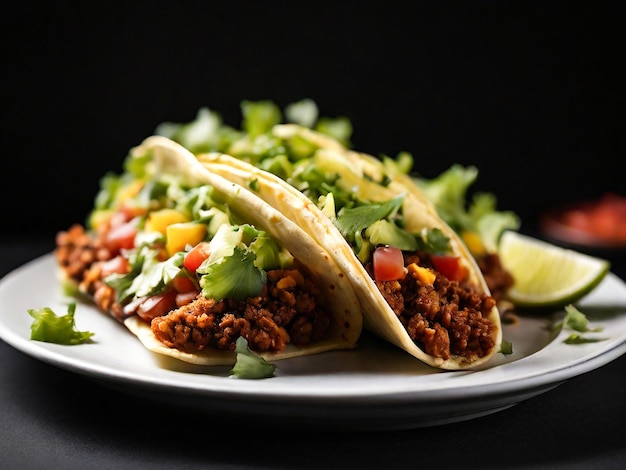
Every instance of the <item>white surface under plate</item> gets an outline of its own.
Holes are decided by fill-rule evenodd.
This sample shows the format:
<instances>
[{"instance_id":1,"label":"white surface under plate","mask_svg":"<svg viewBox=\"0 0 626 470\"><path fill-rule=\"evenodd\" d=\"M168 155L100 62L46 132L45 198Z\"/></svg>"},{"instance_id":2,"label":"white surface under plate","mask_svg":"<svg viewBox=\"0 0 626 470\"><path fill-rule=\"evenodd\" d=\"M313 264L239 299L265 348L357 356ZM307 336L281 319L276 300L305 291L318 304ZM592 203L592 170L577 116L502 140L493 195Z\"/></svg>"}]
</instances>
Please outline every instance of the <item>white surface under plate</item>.
<instances>
[{"instance_id":1,"label":"white surface under plate","mask_svg":"<svg viewBox=\"0 0 626 470\"><path fill-rule=\"evenodd\" d=\"M74 346L66 346L30 340L31 308L50 307L58 314L66 314L68 299L61 294L54 257L49 253L26 264L0 280L0 338L24 353L44 362L91 378L116 389L175 406L192 407L203 412L263 418L273 424L283 426L293 425L315 428L322 422L325 430L371 430L415 428L465 420L502 410L558 386L566 380L597 368L626 353L626 283L610 273L598 288L576 306L587 315L593 327L601 327L602 331L584 335L603 339L596 342L574 345L565 344L564 339L572 332L564 330L552 341L547 327L551 321L548 315L524 315L517 323L503 326L503 338L513 344L513 355L498 354L489 364L477 371L441 371L428 367L404 352L364 332L358 349L326 353L274 362L277 367L275 377L259 380L245 380L229 377L229 367L200 367L151 354L122 324L85 303L78 303L75 316L76 328L94 332L93 343Z\"/></svg>"}]
</instances>

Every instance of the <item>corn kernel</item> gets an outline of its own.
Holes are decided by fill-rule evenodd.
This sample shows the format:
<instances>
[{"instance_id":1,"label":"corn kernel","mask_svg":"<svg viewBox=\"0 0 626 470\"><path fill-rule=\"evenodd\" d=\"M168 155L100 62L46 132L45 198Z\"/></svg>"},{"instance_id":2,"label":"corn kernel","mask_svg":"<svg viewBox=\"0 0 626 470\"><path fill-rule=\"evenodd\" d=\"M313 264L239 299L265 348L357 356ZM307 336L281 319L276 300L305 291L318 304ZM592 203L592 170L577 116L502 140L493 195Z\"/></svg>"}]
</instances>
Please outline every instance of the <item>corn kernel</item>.
<instances>
[{"instance_id":1,"label":"corn kernel","mask_svg":"<svg viewBox=\"0 0 626 470\"><path fill-rule=\"evenodd\" d=\"M292 276L288 275L279 280L276 284L276 287L282 290L295 287L296 285L296 281Z\"/></svg>"},{"instance_id":2,"label":"corn kernel","mask_svg":"<svg viewBox=\"0 0 626 470\"><path fill-rule=\"evenodd\" d=\"M436 273L431 270L431 269L417 265L416 263L412 263L407 266L408 271L411 275L422 283L432 285L434 282L436 277Z\"/></svg>"}]
</instances>

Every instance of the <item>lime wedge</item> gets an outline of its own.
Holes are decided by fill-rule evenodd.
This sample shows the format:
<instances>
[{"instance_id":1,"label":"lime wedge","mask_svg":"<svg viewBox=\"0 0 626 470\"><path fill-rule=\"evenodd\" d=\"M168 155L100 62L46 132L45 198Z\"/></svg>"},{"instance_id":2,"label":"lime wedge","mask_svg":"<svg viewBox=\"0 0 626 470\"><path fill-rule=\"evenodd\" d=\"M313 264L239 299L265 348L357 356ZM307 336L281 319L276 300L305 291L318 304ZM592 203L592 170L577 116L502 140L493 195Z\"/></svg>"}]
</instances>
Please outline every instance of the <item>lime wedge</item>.
<instances>
[{"instance_id":1,"label":"lime wedge","mask_svg":"<svg viewBox=\"0 0 626 470\"><path fill-rule=\"evenodd\" d=\"M512 231L505 231L500 239L498 250L503 266L511 273L515 280L515 284L507 293L509 300L519 307L560 307L576 301L589 293L602 281L609 271L610 261L554 245L544 241Z\"/></svg>"}]
</instances>

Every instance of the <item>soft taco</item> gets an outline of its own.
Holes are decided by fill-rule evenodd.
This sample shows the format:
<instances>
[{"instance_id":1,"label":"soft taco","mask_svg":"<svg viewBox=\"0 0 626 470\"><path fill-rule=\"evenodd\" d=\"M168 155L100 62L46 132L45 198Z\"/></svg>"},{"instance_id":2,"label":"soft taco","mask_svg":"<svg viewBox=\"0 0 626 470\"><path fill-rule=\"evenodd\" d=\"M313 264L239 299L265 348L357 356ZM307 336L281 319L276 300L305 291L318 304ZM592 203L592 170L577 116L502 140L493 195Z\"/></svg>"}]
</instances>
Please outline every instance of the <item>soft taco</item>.
<instances>
[{"instance_id":1,"label":"soft taco","mask_svg":"<svg viewBox=\"0 0 626 470\"><path fill-rule=\"evenodd\" d=\"M274 148L280 149L289 161L295 162L289 174L279 176L259 167L270 168L267 162L244 153L234 156L218 152L201 153L198 158L210 171L251 189L263 199L296 222L330 253L352 282L363 307L365 328L432 366L443 369L469 369L485 363L500 350L502 337L499 311L478 266L459 237L438 215L431 204L396 180L376 181L366 177L361 166L356 164L340 149L318 143L309 131L298 132L298 128L280 125L273 128ZM244 160L256 161L254 165Z\"/></svg>"},{"instance_id":2,"label":"soft taco","mask_svg":"<svg viewBox=\"0 0 626 470\"><path fill-rule=\"evenodd\" d=\"M123 174L105 176L89 221L85 226L78 224L58 235L55 253L64 279L82 295L129 328L149 350L187 362L206 365L231 365L235 363L237 338L244 337L250 350L271 361L341 349L355 348L363 326L360 305L351 283L327 251L297 224L248 189L209 171L188 150L166 138L154 136L130 151Z\"/></svg>"}]
</instances>

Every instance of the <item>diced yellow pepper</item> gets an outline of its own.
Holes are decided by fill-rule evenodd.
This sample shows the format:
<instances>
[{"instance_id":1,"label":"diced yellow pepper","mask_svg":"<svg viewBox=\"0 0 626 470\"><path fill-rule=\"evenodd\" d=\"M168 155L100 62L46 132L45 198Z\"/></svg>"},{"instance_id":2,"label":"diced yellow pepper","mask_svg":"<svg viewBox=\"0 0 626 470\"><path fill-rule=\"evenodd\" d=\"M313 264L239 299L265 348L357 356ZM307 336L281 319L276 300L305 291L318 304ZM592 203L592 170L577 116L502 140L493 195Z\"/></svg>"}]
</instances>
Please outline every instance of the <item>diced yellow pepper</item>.
<instances>
[{"instance_id":1,"label":"diced yellow pepper","mask_svg":"<svg viewBox=\"0 0 626 470\"><path fill-rule=\"evenodd\" d=\"M179 211L174 209L162 209L160 210L154 211L149 214L145 226L145 230L148 232L159 232L166 236L166 230L168 226L177 223L191 222L186 215Z\"/></svg>"},{"instance_id":2,"label":"diced yellow pepper","mask_svg":"<svg viewBox=\"0 0 626 470\"><path fill-rule=\"evenodd\" d=\"M475 257L479 257L485 254L485 248L483 243L479 235L475 232L468 231L464 231L461 235L462 239L470 251Z\"/></svg>"},{"instance_id":3,"label":"diced yellow pepper","mask_svg":"<svg viewBox=\"0 0 626 470\"><path fill-rule=\"evenodd\" d=\"M425 267L420 266L415 263L412 263L407 266L408 271L413 277L421 282L421 283L431 285L434 283L436 277L436 273L430 269Z\"/></svg>"},{"instance_id":4,"label":"diced yellow pepper","mask_svg":"<svg viewBox=\"0 0 626 470\"><path fill-rule=\"evenodd\" d=\"M169 256L170 256L179 251L183 251L187 245L195 246L206 237L207 229L206 225L204 224L193 222L172 223L166 227L166 249Z\"/></svg>"},{"instance_id":5,"label":"diced yellow pepper","mask_svg":"<svg viewBox=\"0 0 626 470\"><path fill-rule=\"evenodd\" d=\"M135 197L143 187L144 183L140 180L134 180L126 186L119 189L115 196L116 201L123 202L127 200Z\"/></svg>"},{"instance_id":6,"label":"diced yellow pepper","mask_svg":"<svg viewBox=\"0 0 626 470\"><path fill-rule=\"evenodd\" d=\"M276 287L280 289L286 289L295 287L297 284L295 279L289 275L286 275L286 276L282 278L276 283Z\"/></svg>"}]
</instances>

